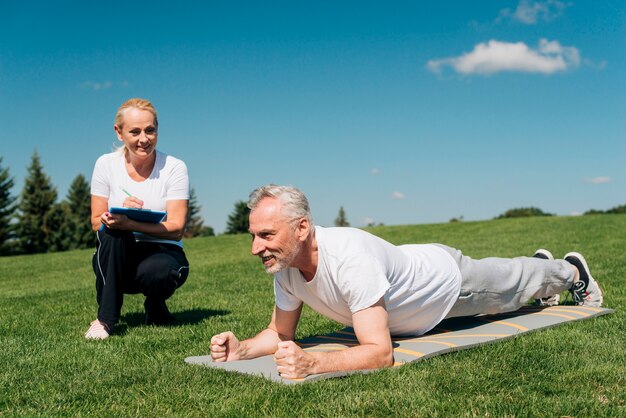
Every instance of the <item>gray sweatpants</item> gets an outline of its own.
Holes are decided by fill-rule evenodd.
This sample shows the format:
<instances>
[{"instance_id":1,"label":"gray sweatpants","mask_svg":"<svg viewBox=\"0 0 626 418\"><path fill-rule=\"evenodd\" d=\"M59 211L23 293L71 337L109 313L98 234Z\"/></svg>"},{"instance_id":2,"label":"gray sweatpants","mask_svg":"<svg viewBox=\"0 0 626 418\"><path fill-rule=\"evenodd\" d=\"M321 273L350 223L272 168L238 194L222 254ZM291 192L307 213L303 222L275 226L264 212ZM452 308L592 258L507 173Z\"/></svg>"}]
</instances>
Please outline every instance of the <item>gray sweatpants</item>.
<instances>
[{"instance_id":1,"label":"gray sweatpants","mask_svg":"<svg viewBox=\"0 0 626 418\"><path fill-rule=\"evenodd\" d=\"M460 269L462 280L460 296L446 317L472 316L479 314L491 314L515 311L527 304L529 300L548 297L569 289L573 283L576 269L571 264L563 260L546 260L532 257L500 258L493 257L476 260L464 255L459 250L440 244L436 244L451 254Z\"/></svg>"}]
</instances>

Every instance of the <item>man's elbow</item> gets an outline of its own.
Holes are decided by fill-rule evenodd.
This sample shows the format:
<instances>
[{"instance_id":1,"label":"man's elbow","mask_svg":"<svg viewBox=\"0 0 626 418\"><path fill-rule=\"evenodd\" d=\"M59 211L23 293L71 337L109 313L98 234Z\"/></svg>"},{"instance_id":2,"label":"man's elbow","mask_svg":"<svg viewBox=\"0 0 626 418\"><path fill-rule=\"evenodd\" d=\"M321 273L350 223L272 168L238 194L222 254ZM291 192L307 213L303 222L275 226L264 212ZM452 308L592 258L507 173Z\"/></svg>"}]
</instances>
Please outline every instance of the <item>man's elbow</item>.
<instances>
[{"instance_id":1,"label":"man's elbow","mask_svg":"<svg viewBox=\"0 0 626 418\"><path fill-rule=\"evenodd\" d=\"M380 357L380 363L381 361L380 367L389 367L393 366L394 362L393 350L392 347L388 347L388 348L384 350Z\"/></svg>"},{"instance_id":2,"label":"man's elbow","mask_svg":"<svg viewBox=\"0 0 626 418\"><path fill-rule=\"evenodd\" d=\"M370 364L369 368L384 368L393 366L394 362L393 349L390 345L389 347L379 347L379 349L372 353L369 364Z\"/></svg>"}]
</instances>

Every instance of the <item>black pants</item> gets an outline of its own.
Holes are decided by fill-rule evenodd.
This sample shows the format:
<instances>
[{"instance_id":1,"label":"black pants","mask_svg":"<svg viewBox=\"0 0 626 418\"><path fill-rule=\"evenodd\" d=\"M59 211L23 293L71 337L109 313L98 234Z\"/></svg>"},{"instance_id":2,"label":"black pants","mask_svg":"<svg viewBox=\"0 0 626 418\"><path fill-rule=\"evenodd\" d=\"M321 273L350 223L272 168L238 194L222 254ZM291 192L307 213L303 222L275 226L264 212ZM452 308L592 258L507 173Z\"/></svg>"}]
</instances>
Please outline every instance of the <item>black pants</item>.
<instances>
[{"instance_id":1,"label":"black pants","mask_svg":"<svg viewBox=\"0 0 626 418\"><path fill-rule=\"evenodd\" d=\"M189 273L189 264L181 247L171 244L136 242L133 233L129 231L118 231L105 228L97 232L96 252L93 257L93 267L96 277L97 302L99 306L97 318L112 329L120 317L124 294L132 294L141 293L152 301L159 300L164 301L173 295L174 291L184 283Z\"/></svg>"}]
</instances>

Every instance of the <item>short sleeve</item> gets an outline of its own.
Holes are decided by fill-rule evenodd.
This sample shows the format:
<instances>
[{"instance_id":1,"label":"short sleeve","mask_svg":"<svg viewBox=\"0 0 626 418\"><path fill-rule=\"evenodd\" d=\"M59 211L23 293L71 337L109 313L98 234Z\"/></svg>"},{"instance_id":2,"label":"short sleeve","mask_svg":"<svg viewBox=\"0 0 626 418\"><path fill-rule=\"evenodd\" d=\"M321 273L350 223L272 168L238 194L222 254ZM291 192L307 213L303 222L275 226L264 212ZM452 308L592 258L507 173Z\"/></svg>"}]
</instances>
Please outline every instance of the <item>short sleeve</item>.
<instances>
[{"instance_id":1,"label":"short sleeve","mask_svg":"<svg viewBox=\"0 0 626 418\"><path fill-rule=\"evenodd\" d=\"M283 311L293 311L299 308L303 302L293 294L290 284L290 276L289 271L292 269L286 269L274 275L274 289L276 306Z\"/></svg>"},{"instance_id":2,"label":"short sleeve","mask_svg":"<svg viewBox=\"0 0 626 418\"><path fill-rule=\"evenodd\" d=\"M350 310L353 314L375 304L379 299L385 295L390 286L389 282L379 261L370 254L358 254L347 259L339 269L337 283L343 298L348 305Z\"/></svg>"},{"instance_id":3,"label":"short sleeve","mask_svg":"<svg viewBox=\"0 0 626 418\"><path fill-rule=\"evenodd\" d=\"M187 166L182 160L175 160L176 162L172 168L171 174L168 183L166 194L166 200L189 200L189 180Z\"/></svg>"},{"instance_id":4,"label":"short sleeve","mask_svg":"<svg viewBox=\"0 0 626 418\"><path fill-rule=\"evenodd\" d=\"M91 181L91 195L97 196L104 197L108 199L110 196L110 188L108 172L108 167L105 154L97 159L96 163L95 163Z\"/></svg>"}]
</instances>

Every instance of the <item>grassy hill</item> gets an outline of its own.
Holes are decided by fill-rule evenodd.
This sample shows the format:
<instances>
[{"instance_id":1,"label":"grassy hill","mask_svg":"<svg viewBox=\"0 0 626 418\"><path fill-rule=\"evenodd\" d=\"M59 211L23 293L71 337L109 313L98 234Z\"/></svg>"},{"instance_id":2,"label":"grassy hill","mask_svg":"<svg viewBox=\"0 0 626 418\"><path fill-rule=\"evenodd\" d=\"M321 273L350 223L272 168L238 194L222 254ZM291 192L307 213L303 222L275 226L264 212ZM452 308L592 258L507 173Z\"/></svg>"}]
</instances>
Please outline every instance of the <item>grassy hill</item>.
<instances>
[{"instance_id":1,"label":"grassy hill","mask_svg":"<svg viewBox=\"0 0 626 418\"><path fill-rule=\"evenodd\" d=\"M228 329L245 339L267 325L273 302L272 278L263 272L258 260L250 255L250 238L246 235L197 238L185 243L192 270L187 282L169 303L180 324L170 327L143 326L143 297L133 295L126 298L118 332L106 341L85 341L83 335L96 313L95 293L90 250L62 253L0 258L0 415L177 416L356 416L626 416L626 308L626 215L600 215L596 216L508 219L480 222L371 228L371 232L397 244L439 242L458 248L471 257L531 255L540 246L559 256L571 250L585 254L593 273L605 291L605 305L617 310L613 315L545 330L496 344L442 356L396 369L308 384L288 386L184 364L186 356L208 354L211 335ZM341 326L306 309L298 333L298 338L333 331Z\"/></svg>"}]
</instances>

